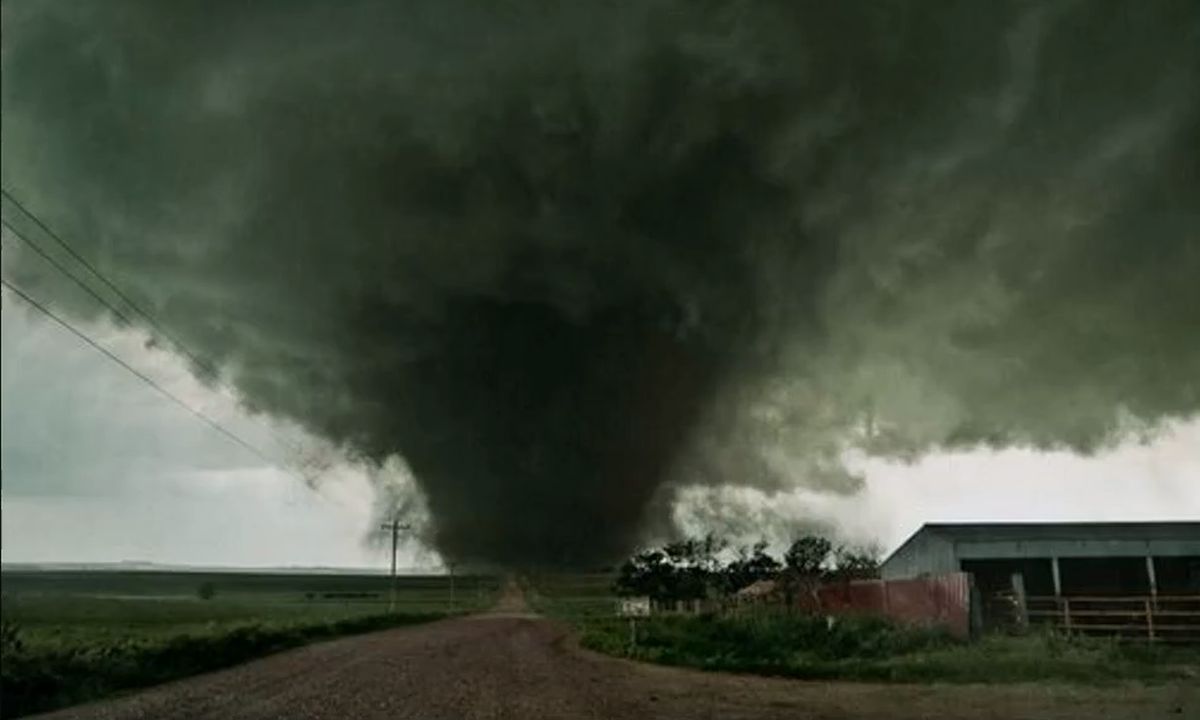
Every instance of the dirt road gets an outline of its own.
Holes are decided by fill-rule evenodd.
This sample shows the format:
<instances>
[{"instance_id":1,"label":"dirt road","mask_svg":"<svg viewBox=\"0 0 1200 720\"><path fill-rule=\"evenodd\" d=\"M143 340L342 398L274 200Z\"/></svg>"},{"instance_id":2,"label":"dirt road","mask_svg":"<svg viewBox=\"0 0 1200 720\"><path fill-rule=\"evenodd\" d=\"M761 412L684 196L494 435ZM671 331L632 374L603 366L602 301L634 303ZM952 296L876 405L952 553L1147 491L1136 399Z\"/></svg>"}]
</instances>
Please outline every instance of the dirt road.
<instances>
[{"instance_id":1,"label":"dirt road","mask_svg":"<svg viewBox=\"0 0 1200 720\"><path fill-rule=\"evenodd\" d=\"M518 598L509 597L492 614L336 640L293 650L230 669L165 685L120 699L77 707L46 716L57 718L209 718L227 720L242 718L393 718L452 719L497 718L689 718L819 718L823 719L896 718L1042 719L1063 718L1200 718L1200 688L1072 688L1053 686L925 686L806 682L695 672L628 662L578 650L564 627L529 614Z\"/></svg>"}]
</instances>

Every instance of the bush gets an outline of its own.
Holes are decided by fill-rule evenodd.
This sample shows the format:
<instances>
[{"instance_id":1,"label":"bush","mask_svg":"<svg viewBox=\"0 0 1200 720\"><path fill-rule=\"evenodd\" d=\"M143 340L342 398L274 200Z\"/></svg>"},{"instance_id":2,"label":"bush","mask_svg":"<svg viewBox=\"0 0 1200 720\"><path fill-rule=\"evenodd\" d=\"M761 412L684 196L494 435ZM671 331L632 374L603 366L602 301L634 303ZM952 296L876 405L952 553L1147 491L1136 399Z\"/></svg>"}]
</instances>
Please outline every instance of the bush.
<instances>
[{"instance_id":1,"label":"bush","mask_svg":"<svg viewBox=\"0 0 1200 720\"><path fill-rule=\"evenodd\" d=\"M699 616L654 618L639 622L638 647L629 649L627 623L619 620L598 621L585 628L580 642L593 649L673 664L719 669L783 672L801 660L833 661L851 659L880 659L927 649L953 645L954 641L943 633L897 626L885 620L873 618L843 618L828 622L824 617L779 614L760 616L738 617Z\"/></svg>"},{"instance_id":2,"label":"bush","mask_svg":"<svg viewBox=\"0 0 1200 720\"><path fill-rule=\"evenodd\" d=\"M628 622L615 619L594 620L583 625L580 644L593 650L655 662L714 670L745 672L813 679L837 679L905 682L1023 682L1055 680L1090 684L1132 680L1151 682L1188 678L1200 660L1197 650L1049 634L1024 637L989 637L974 643L961 642L941 632L897 625L878 617L848 617L829 620L823 617L780 614L742 617L699 616L685 617L655 617L638 621L638 645L630 647Z\"/></svg>"},{"instance_id":3,"label":"bush","mask_svg":"<svg viewBox=\"0 0 1200 720\"><path fill-rule=\"evenodd\" d=\"M0 619L0 654L6 657L13 653L18 652L24 647L20 637L19 627L15 623Z\"/></svg>"},{"instance_id":4,"label":"bush","mask_svg":"<svg viewBox=\"0 0 1200 720\"><path fill-rule=\"evenodd\" d=\"M216 594L216 590L215 585L211 582L203 582L197 589L197 596L203 600L211 600Z\"/></svg>"}]
</instances>

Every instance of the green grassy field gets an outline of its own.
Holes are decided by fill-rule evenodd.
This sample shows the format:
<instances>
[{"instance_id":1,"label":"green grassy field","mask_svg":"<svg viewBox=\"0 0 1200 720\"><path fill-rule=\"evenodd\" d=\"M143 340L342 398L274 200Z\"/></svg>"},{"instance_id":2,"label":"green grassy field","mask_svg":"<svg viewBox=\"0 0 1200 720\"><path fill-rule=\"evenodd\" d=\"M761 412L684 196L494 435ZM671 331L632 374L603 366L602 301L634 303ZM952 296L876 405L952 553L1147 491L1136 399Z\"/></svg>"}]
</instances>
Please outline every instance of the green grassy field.
<instances>
[{"instance_id":1,"label":"green grassy field","mask_svg":"<svg viewBox=\"0 0 1200 720\"><path fill-rule=\"evenodd\" d=\"M548 616L575 622L591 619L611 618L615 611L617 600L611 589L616 575L610 571L590 573L546 573L526 575L523 579L523 587L528 602L536 611Z\"/></svg>"},{"instance_id":2,"label":"green grassy field","mask_svg":"<svg viewBox=\"0 0 1200 720\"><path fill-rule=\"evenodd\" d=\"M210 632L247 623L291 624L340 620L388 612L391 582L386 576L219 573L200 572L34 571L0 574L4 621L18 624L27 643L40 644L77 640L81 642L135 638L156 638L187 633ZM456 579L453 599L448 578L440 576L399 577L396 609L404 614L470 612L493 602L497 586L495 578L471 576ZM212 599L201 599L199 592L205 586L212 588Z\"/></svg>"},{"instance_id":3,"label":"green grassy field","mask_svg":"<svg viewBox=\"0 0 1200 720\"><path fill-rule=\"evenodd\" d=\"M705 669L813 679L832 679L904 682L1063 682L1093 684L1119 682L1195 682L1200 676L1200 648L1153 646L1140 643L1037 633L1025 636L991 636L965 643L938 632L898 626L876 618L838 618L831 623L825 618L777 611L741 615L658 616L637 620L637 644L631 643L629 621L615 616L616 597L611 593L612 574L534 575L525 580L530 603L541 613L573 623L579 631L581 645L594 651L646 661Z\"/></svg>"},{"instance_id":4,"label":"green grassy field","mask_svg":"<svg viewBox=\"0 0 1200 720\"><path fill-rule=\"evenodd\" d=\"M391 580L380 575L266 574L221 572L6 571L0 576L2 631L0 635L0 717L10 717L69 704L228 665L318 639L437 619L450 614L475 611L494 603L499 583L495 577L469 576L456 578L452 592L449 578L441 576L402 576L397 583L396 612L389 612Z\"/></svg>"}]
</instances>

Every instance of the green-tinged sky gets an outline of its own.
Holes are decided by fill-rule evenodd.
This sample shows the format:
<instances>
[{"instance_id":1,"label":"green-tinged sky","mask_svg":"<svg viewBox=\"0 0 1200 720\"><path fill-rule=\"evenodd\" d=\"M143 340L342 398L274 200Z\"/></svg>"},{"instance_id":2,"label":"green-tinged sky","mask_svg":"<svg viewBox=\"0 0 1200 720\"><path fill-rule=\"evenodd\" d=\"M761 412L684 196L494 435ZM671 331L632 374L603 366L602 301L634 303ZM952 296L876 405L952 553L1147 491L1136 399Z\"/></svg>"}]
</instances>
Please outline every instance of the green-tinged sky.
<instances>
[{"instance_id":1,"label":"green-tinged sky","mask_svg":"<svg viewBox=\"0 0 1200 720\"><path fill-rule=\"evenodd\" d=\"M4 473L1 546L4 562L117 562L126 560L208 565L386 567L384 548L363 541L371 528L374 488L361 471L343 464L329 469L316 492L219 435L62 330L24 308L6 292L0 333L0 456ZM798 490L769 495L743 488L690 488L674 510L681 526L692 532L720 531L747 542L764 535L777 543L811 529L830 531L849 541L892 548L923 522L941 520L1194 519L1200 510L1200 422L1194 421L1169 431L1150 445L1131 443L1094 457L1020 450L936 453L913 465L868 461L863 491L849 495ZM233 403L190 380L183 364L107 327L88 328L121 355L249 440L287 460L295 459L258 420L245 418ZM437 555L409 546L402 551L401 567L436 568ZM293 429L277 428L291 443L304 441Z\"/></svg>"},{"instance_id":2,"label":"green-tinged sky","mask_svg":"<svg viewBox=\"0 0 1200 720\"><path fill-rule=\"evenodd\" d=\"M0 466L3 470L2 549L4 562L109 562L132 560L190 564L382 566L387 557L364 540L370 526L373 493L365 477L349 469L333 470L319 491L312 491L286 468L272 467L222 436L59 327L21 305L21 301L5 291L0 351ZM297 457L275 438L286 435L291 443L301 438L284 427L269 432L259 420L248 418L226 397L208 390L190 378L183 364L165 353L147 350L139 337L107 327L83 325L94 337L187 401L284 462ZM406 564L429 564L429 558L405 553Z\"/></svg>"},{"instance_id":3,"label":"green-tinged sky","mask_svg":"<svg viewBox=\"0 0 1200 720\"><path fill-rule=\"evenodd\" d=\"M921 501L971 490L975 514L1024 487L1079 495L1068 476L1110 477L1102 467L1151 464L1102 486L1118 508L1196 480L1192 447L1200 396L1200 5L1192 0L1123 4L882 0L866 3L653 0L645 3L276 2L30 1L3 4L3 166L6 279L76 322L98 328L122 315L249 408L286 426L328 466L366 478L359 511L368 518L400 511L419 519L422 539L450 559L512 566L600 564L695 521L748 526L764 504L793 508L783 527L836 525L833 508L895 497L894 518L908 518ZM78 458L38 439L5 440L5 495L127 497L131 510L155 495L183 497L200 479L260 472L262 462L181 427L127 383L68 412L44 379L8 380L53 364L6 362L4 412L47 416L98 455ZM76 252L104 276L84 279L114 310L65 281L28 243L80 273ZM962 472L937 464L965 453ZM72 248L58 246L39 223L52 227ZM1153 454L1120 449L1142 438Z\"/></svg>"}]
</instances>

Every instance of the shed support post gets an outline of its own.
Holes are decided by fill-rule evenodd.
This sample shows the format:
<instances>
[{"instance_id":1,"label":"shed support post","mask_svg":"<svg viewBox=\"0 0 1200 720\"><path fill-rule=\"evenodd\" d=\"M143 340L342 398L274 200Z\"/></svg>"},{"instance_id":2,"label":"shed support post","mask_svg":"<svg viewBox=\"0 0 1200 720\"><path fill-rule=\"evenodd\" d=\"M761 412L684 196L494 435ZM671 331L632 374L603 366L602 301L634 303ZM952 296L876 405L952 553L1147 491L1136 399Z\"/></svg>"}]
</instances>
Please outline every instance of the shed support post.
<instances>
[{"instance_id":1,"label":"shed support post","mask_svg":"<svg viewBox=\"0 0 1200 720\"><path fill-rule=\"evenodd\" d=\"M968 573L969 601L969 620L970 634L973 640L980 637L984 629L984 609L982 596L975 581L975 577L973 573Z\"/></svg>"},{"instance_id":2,"label":"shed support post","mask_svg":"<svg viewBox=\"0 0 1200 720\"><path fill-rule=\"evenodd\" d=\"M1051 567L1054 591L1055 596L1058 597L1062 595L1061 576L1060 569L1059 558L1056 556L1051 558Z\"/></svg>"},{"instance_id":3,"label":"shed support post","mask_svg":"<svg viewBox=\"0 0 1200 720\"><path fill-rule=\"evenodd\" d=\"M1015 604L1015 620L1018 628L1023 631L1028 627L1028 613L1024 577L1022 572L1016 572L1011 574L1011 581Z\"/></svg>"},{"instance_id":4,"label":"shed support post","mask_svg":"<svg viewBox=\"0 0 1200 720\"><path fill-rule=\"evenodd\" d=\"M1157 597L1157 582L1155 565L1153 556L1146 556L1145 561L1148 583L1149 592L1152 597Z\"/></svg>"}]
</instances>

